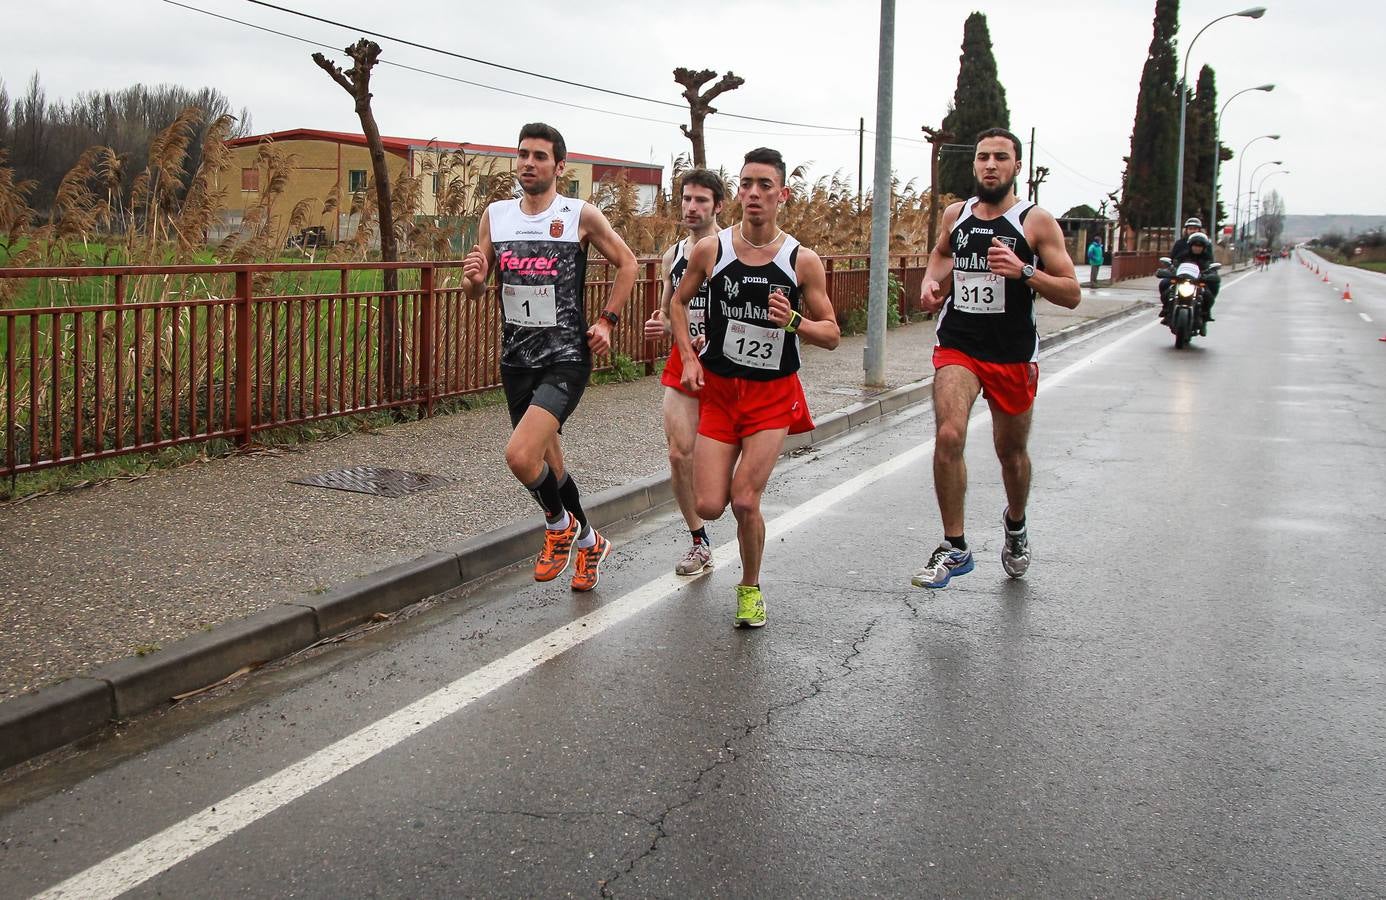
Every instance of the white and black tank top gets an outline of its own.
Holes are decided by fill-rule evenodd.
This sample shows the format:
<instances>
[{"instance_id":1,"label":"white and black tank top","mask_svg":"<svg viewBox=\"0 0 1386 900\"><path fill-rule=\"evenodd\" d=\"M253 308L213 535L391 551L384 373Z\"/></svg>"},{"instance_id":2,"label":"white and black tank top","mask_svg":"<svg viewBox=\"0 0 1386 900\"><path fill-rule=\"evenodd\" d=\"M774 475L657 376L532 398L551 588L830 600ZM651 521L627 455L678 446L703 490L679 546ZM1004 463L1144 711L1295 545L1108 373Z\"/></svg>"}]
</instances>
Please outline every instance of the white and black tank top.
<instances>
[{"instance_id":1,"label":"white and black tank top","mask_svg":"<svg viewBox=\"0 0 1386 900\"><path fill-rule=\"evenodd\" d=\"M771 323L768 314L770 294L778 287L788 299L793 310L800 310L800 291L795 271L799 242L787 233L773 259L766 264L753 266L742 262L735 254L731 227L718 232L718 258L708 283L708 303L706 319L707 342L701 354L702 365L708 370L722 376L766 381L788 376L798 371L800 364L798 337Z\"/></svg>"},{"instance_id":2,"label":"white and black tank top","mask_svg":"<svg viewBox=\"0 0 1386 900\"><path fill-rule=\"evenodd\" d=\"M708 282L705 281L698 292L690 299L687 310L690 338L705 334L706 311L708 304ZM677 291L688 265L688 249L692 239L688 238L675 245L673 261L670 268L670 281L673 289Z\"/></svg>"},{"instance_id":3,"label":"white and black tank top","mask_svg":"<svg viewBox=\"0 0 1386 900\"><path fill-rule=\"evenodd\" d=\"M488 209L490 234L495 253L498 290L503 318L501 366L515 368L540 368L564 362L586 362L591 358L586 336L588 326L584 305L587 249L578 236L583 201L558 195L550 207L535 216L523 213L520 198L492 203Z\"/></svg>"},{"instance_id":4,"label":"white and black tank top","mask_svg":"<svg viewBox=\"0 0 1386 900\"><path fill-rule=\"evenodd\" d=\"M994 238L998 238L1015 252L1023 264L1042 266L1024 236L1024 222L1035 205L1028 201L1017 202L1000 217L993 219L979 219L974 212L978 197L967 201L949 235L954 263L952 289L938 317L937 334L939 346L958 350L978 360L1001 363L1037 362L1039 346L1033 289L1020 279L1007 279L989 272L987 253Z\"/></svg>"}]
</instances>

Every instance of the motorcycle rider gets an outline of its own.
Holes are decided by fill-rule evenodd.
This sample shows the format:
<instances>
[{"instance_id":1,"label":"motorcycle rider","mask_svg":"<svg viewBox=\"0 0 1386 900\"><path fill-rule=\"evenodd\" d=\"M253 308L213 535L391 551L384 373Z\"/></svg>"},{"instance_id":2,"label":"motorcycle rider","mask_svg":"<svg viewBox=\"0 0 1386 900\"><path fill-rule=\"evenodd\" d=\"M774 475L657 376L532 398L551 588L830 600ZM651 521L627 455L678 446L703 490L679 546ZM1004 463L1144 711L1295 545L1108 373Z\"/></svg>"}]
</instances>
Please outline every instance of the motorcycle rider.
<instances>
[{"instance_id":1,"label":"motorcycle rider","mask_svg":"<svg viewBox=\"0 0 1386 900\"><path fill-rule=\"evenodd\" d=\"M1176 240L1170 251L1171 269L1177 267L1180 262L1188 261L1190 256L1189 241L1193 235L1202 231L1202 223L1199 217L1189 217L1183 225L1183 236ZM1171 279L1166 278L1159 281L1159 295L1161 299L1161 309L1160 318L1163 323L1167 317L1169 305L1169 290L1171 283Z\"/></svg>"},{"instance_id":2,"label":"motorcycle rider","mask_svg":"<svg viewBox=\"0 0 1386 900\"><path fill-rule=\"evenodd\" d=\"M1182 259L1175 259L1172 265L1176 266L1181 262L1191 262L1199 267L1201 280L1204 286L1203 295L1204 299L1203 318L1204 323L1215 321L1212 315L1212 310L1220 285L1220 278L1216 271L1209 271L1209 267L1214 263L1212 243L1208 236L1200 232L1195 232L1186 239L1187 249ZM1172 304L1172 293L1166 288L1172 279L1162 279L1162 302L1161 321L1166 323ZM1201 332L1206 336L1206 326Z\"/></svg>"}]
</instances>

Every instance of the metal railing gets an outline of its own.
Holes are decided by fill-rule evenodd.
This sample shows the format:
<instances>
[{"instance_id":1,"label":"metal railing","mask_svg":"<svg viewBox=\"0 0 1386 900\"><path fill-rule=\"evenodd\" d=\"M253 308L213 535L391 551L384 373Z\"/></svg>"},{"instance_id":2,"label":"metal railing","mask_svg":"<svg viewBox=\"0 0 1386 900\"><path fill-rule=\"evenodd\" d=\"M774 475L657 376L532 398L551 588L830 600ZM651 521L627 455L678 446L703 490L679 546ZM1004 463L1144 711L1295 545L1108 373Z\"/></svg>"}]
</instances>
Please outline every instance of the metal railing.
<instances>
[{"instance_id":1,"label":"metal railing","mask_svg":"<svg viewBox=\"0 0 1386 900\"><path fill-rule=\"evenodd\" d=\"M460 261L390 263L266 264L0 269L0 280L18 280L19 289L0 313L0 478L56 466L221 439L248 446L261 431L406 406L430 416L438 402L499 387L501 309L492 289L483 301L469 301L460 289ZM643 365L648 373L668 351L667 342L646 342L642 325L657 306L661 285L658 259L642 259L633 297L613 337L613 355L596 360L598 370L610 368L617 354ZM840 320L867 303L869 273L867 256L825 257L829 294ZM905 287L898 300L902 318L916 311L925 256L893 257L891 271ZM610 289L612 266L599 259L589 265L586 299L588 319L593 322ZM393 270L400 286L384 290L384 271Z\"/></svg>"}]
</instances>

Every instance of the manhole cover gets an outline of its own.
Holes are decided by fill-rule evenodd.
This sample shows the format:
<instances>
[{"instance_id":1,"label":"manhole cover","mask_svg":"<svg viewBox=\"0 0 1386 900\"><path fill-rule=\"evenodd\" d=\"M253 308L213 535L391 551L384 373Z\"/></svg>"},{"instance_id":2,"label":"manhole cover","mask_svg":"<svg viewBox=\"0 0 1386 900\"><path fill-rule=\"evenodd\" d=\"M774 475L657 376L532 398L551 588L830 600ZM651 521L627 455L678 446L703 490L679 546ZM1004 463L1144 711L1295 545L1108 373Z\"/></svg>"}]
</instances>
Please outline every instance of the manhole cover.
<instances>
[{"instance_id":1,"label":"manhole cover","mask_svg":"<svg viewBox=\"0 0 1386 900\"><path fill-rule=\"evenodd\" d=\"M372 466L359 466L336 470L300 479L291 479L290 483L397 498L448 483L448 479L433 475Z\"/></svg>"}]
</instances>

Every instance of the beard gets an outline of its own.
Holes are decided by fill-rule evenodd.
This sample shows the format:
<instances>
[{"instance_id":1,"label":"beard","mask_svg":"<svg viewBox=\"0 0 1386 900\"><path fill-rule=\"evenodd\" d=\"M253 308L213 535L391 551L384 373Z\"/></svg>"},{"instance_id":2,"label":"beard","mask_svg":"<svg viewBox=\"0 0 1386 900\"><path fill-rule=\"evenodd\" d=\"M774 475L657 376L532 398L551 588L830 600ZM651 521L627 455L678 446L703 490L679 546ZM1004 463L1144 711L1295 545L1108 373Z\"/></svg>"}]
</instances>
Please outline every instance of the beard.
<instances>
[{"instance_id":1,"label":"beard","mask_svg":"<svg viewBox=\"0 0 1386 900\"><path fill-rule=\"evenodd\" d=\"M985 203L995 204L1000 202L1013 193L1016 178L1014 177L1007 181L999 184L994 188L989 188L981 182L974 179L974 194Z\"/></svg>"},{"instance_id":2,"label":"beard","mask_svg":"<svg viewBox=\"0 0 1386 900\"><path fill-rule=\"evenodd\" d=\"M546 180L542 180L537 178L528 185L521 181L520 185L523 192L532 196L540 196L548 192L555 182L553 178Z\"/></svg>"}]
</instances>

